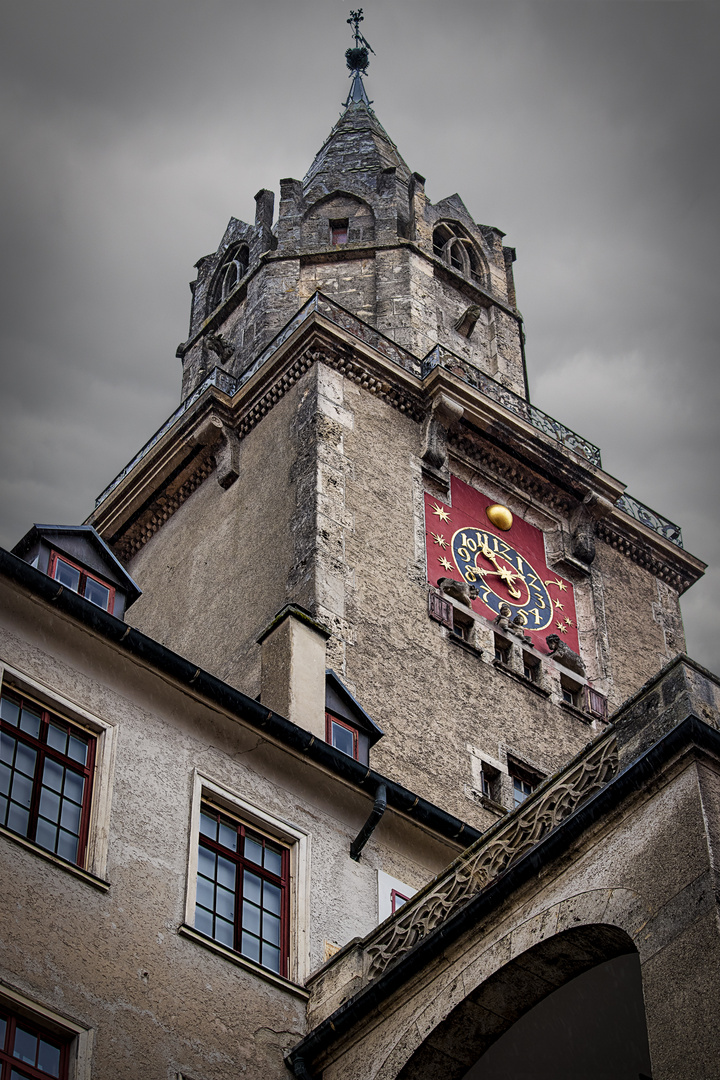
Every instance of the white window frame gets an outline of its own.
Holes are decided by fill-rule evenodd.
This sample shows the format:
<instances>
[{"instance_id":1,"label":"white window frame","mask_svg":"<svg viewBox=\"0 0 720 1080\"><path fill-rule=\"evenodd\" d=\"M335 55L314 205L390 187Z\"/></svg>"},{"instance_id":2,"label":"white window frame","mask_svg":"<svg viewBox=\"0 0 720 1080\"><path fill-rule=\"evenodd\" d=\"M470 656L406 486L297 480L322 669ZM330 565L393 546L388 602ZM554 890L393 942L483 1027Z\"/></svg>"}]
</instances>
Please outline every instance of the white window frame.
<instances>
[{"instance_id":1,"label":"white window frame","mask_svg":"<svg viewBox=\"0 0 720 1080\"><path fill-rule=\"evenodd\" d=\"M0 979L0 1003L16 1014L26 1017L28 1021L61 1037L72 1039L69 1059L68 1076L69 1080L91 1080L92 1066L93 1031L42 1005L16 990Z\"/></svg>"},{"instance_id":2,"label":"white window frame","mask_svg":"<svg viewBox=\"0 0 720 1080\"><path fill-rule=\"evenodd\" d=\"M116 725L101 717L32 677L0 660L0 688L27 695L52 712L89 732L96 740L96 749L87 847L83 866L79 866L64 860L40 847L34 843L7 830L1 830L3 836L8 836L56 864L87 879L87 875L92 875L92 884L107 888L105 877L107 866L113 779L116 747Z\"/></svg>"},{"instance_id":3,"label":"white window frame","mask_svg":"<svg viewBox=\"0 0 720 1080\"><path fill-rule=\"evenodd\" d=\"M188 875L185 914L185 927L195 935L195 911L200 815L201 802L206 801L226 811L286 846L290 856L289 891L289 940L288 979L284 978L204 936L202 941L224 955L231 955L235 962L274 982L304 984L309 974L310 904L310 835L289 822L278 818L245 799L242 795L195 769L193 775L193 785L188 858Z\"/></svg>"}]
</instances>

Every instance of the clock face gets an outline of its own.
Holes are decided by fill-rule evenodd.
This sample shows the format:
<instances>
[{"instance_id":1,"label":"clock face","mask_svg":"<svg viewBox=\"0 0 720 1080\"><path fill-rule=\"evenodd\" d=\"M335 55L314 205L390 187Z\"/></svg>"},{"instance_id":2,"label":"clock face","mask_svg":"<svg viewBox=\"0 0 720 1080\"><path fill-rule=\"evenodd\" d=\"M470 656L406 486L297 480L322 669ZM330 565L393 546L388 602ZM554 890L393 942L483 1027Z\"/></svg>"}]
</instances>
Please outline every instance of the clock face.
<instances>
[{"instance_id":1,"label":"clock face","mask_svg":"<svg viewBox=\"0 0 720 1080\"><path fill-rule=\"evenodd\" d=\"M456 531L452 538L451 548L455 564L464 580L476 586L482 602L498 616L501 605L510 606L514 617L519 611L523 613L529 630L542 630L549 626L553 617L553 602L540 573L514 548L502 537L484 529L467 528Z\"/></svg>"},{"instance_id":2,"label":"clock face","mask_svg":"<svg viewBox=\"0 0 720 1080\"><path fill-rule=\"evenodd\" d=\"M443 576L474 585L479 596L471 602L473 610L492 621L499 615L501 606L509 607L512 619L519 614L524 617L524 630L539 651L549 652L544 638L551 633L558 634L573 650L578 651L577 623L572 584L547 567L543 533L515 515L510 530L501 531L489 521L485 511L494 501L453 476L451 480L451 506L426 494L425 500L428 579L434 586Z\"/></svg>"}]
</instances>

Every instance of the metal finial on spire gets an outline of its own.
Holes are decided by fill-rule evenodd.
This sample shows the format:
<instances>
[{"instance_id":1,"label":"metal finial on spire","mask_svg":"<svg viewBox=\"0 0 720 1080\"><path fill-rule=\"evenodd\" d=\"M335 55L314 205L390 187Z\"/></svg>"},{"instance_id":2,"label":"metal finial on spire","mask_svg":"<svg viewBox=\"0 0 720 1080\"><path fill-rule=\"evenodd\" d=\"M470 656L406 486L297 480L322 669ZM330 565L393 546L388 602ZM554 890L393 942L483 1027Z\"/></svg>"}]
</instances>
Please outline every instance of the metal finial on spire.
<instances>
[{"instance_id":1,"label":"metal finial on spire","mask_svg":"<svg viewBox=\"0 0 720 1080\"><path fill-rule=\"evenodd\" d=\"M351 104L363 103L368 106L372 104L368 97L364 87L362 76L367 73L369 62L369 53L375 54L367 39L361 33L359 27L360 22L364 21L363 9L361 8L350 12L350 16L347 20L348 24L352 25L355 43L353 47L346 50L345 57L352 81L350 92L344 104L345 109Z\"/></svg>"}]
</instances>

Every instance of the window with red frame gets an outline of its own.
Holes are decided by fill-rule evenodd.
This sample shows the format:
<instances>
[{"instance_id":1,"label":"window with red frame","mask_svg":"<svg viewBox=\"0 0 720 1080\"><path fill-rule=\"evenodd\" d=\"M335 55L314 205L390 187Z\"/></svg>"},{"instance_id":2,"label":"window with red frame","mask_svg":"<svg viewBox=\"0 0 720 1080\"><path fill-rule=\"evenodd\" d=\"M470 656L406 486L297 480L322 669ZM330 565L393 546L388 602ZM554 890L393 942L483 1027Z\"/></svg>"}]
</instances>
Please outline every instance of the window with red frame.
<instances>
[{"instance_id":1,"label":"window with red frame","mask_svg":"<svg viewBox=\"0 0 720 1080\"><path fill-rule=\"evenodd\" d=\"M201 806L195 921L196 929L261 966L286 977L288 973L289 939L289 850L281 844L264 836L254 829L229 817L207 804Z\"/></svg>"},{"instance_id":2,"label":"window with red frame","mask_svg":"<svg viewBox=\"0 0 720 1080\"><path fill-rule=\"evenodd\" d=\"M68 1075L69 1043L17 1015L0 1005L0 1080L46 1080L51 1077L57 1080L67 1080Z\"/></svg>"},{"instance_id":3,"label":"window with red frame","mask_svg":"<svg viewBox=\"0 0 720 1080\"><path fill-rule=\"evenodd\" d=\"M338 718L330 713L326 712L326 742L353 758L358 759L358 731L345 721Z\"/></svg>"},{"instance_id":4,"label":"window with red frame","mask_svg":"<svg viewBox=\"0 0 720 1080\"><path fill-rule=\"evenodd\" d=\"M64 556L60 555L56 552L52 552L48 572L50 576L68 588L100 607L112 613L114 605L115 590L99 578L90 573Z\"/></svg>"},{"instance_id":5,"label":"window with red frame","mask_svg":"<svg viewBox=\"0 0 720 1080\"><path fill-rule=\"evenodd\" d=\"M406 896L393 888L391 891L391 909L393 914L403 906L411 897Z\"/></svg>"},{"instance_id":6,"label":"window with red frame","mask_svg":"<svg viewBox=\"0 0 720 1080\"><path fill-rule=\"evenodd\" d=\"M28 699L4 690L0 698L0 825L74 864L83 865L87 841L95 744L93 736Z\"/></svg>"}]
</instances>

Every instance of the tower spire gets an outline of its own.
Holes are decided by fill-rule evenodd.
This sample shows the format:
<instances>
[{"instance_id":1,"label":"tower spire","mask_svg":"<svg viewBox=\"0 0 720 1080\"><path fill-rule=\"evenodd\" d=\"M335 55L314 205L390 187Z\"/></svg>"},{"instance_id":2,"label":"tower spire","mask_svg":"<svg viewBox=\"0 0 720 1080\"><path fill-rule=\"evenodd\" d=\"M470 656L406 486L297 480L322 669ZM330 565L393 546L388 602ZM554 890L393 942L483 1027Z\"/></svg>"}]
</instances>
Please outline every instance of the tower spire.
<instances>
[{"instance_id":1,"label":"tower spire","mask_svg":"<svg viewBox=\"0 0 720 1080\"><path fill-rule=\"evenodd\" d=\"M352 81L349 93L344 105L346 109L352 104L363 104L370 107L372 103L368 97L364 86L363 75L367 74L367 70L369 63L369 53L375 52L360 31L359 26L364 19L362 8L351 11L347 23L353 26L354 40L354 46L346 50L345 57Z\"/></svg>"}]
</instances>

